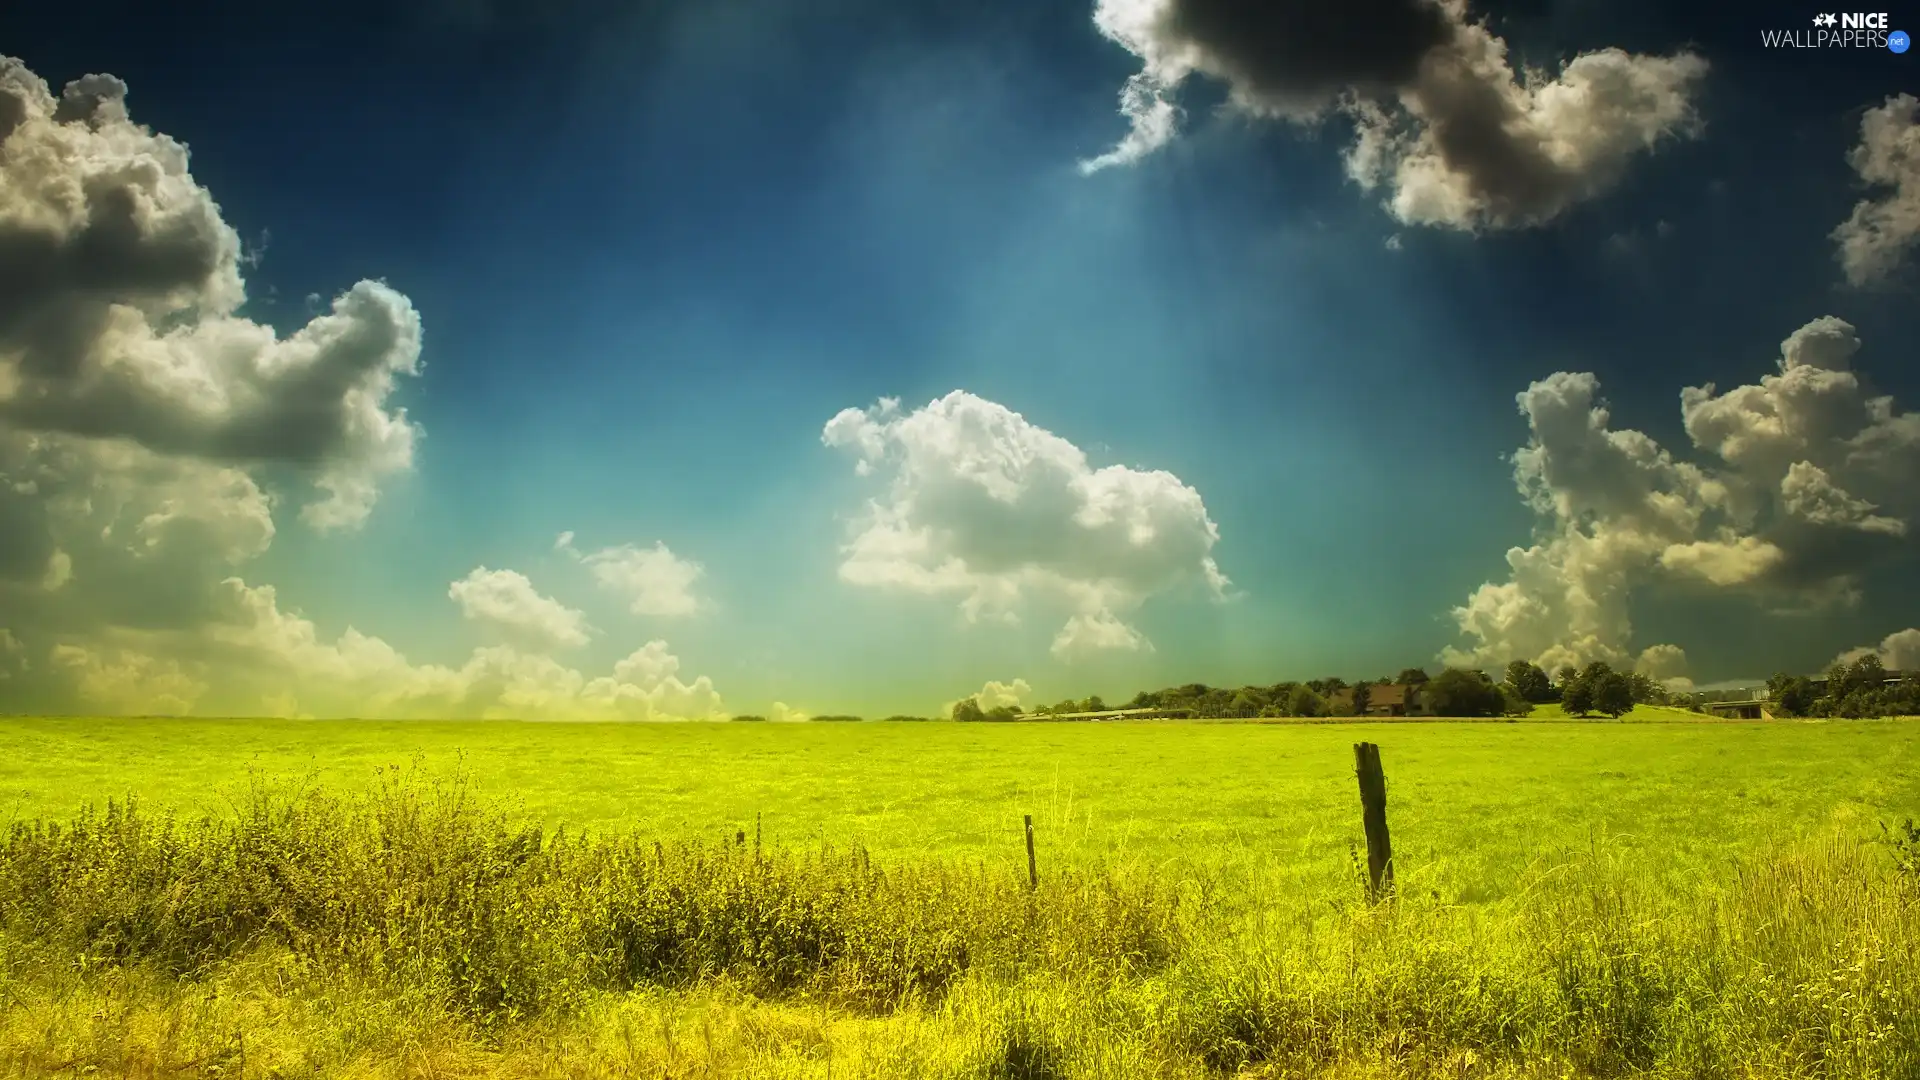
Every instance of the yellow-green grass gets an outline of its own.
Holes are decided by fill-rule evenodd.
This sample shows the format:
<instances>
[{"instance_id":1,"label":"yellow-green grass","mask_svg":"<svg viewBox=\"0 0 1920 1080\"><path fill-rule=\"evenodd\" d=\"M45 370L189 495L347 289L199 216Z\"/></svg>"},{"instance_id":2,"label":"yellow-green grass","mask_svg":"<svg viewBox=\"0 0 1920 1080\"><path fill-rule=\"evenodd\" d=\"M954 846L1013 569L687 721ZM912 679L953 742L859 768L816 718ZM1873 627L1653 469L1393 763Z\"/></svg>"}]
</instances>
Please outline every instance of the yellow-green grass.
<instances>
[{"instance_id":1,"label":"yellow-green grass","mask_svg":"<svg viewBox=\"0 0 1920 1080\"><path fill-rule=\"evenodd\" d=\"M1360 827L1351 745L1365 739L1382 745L1400 873L1409 886L1448 901L1501 898L1543 853L1606 839L1626 857L1646 856L1647 873L1678 882L1721 874L1738 854L1833 826L1877 834L1877 823L1920 814L1920 723L1511 724L657 724L405 723L230 720L7 719L0 725L0 819L64 818L85 802L128 796L190 814L223 808L254 772L270 778L309 778L331 790L362 788L379 770L417 761L430 773L463 769L480 794L515 799L521 811L545 825L704 839L758 832L773 849L860 844L884 858L938 858L1024 871L1021 815L1035 816L1041 866L1200 867L1279 888L1315 889L1345 878Z\"/></svg>"},{"instance_id":2,"label":"yellow-green grass","mask_svg":"<svg viewBox=\"0 0 1920 1080\"><path fill-rule=\"evenodd\" d=\"M1257 896L1205 866L1047 871L1036 889L984 866L681 843L632 836L543 841L463 788L400 770L350 796L246 792L221 820L187 825L117 809L11 829L0 847L0 1077L657 1077L1224 1080L1229 1077L1826 1080L1903 1080L1920 1074L1920 856L1863 844L1848 819L1830 819L1809 838L1739 855L1735 872L1668 882L1606 839L1544 852L1510 896L1492 905L1456 905L1407 889L1392 904L1366 905L1354 880Z\"/></svg>"}]
</instances>

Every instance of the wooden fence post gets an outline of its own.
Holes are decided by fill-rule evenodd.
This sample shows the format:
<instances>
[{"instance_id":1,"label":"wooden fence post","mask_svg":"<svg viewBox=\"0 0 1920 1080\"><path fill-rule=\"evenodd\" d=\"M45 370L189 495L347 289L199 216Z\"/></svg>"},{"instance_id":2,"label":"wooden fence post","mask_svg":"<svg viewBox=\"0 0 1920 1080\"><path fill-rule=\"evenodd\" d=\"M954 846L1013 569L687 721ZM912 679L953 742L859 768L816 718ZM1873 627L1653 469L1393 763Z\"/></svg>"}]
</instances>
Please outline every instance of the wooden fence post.
<instances>
[{"instance_id":1,"label":"wooden fence post","mask_svg":"<svg viewBox=\"0 0 1920 1080\"><path fill-rule=\"evenodd\" d=\"M1363 809L1363 821L1368 847L1369 899L1375 901L1390 895L1393 889L1392 853L1386 815L1386 784L1378 745L1364 742L1354 746L1357 775Z\"/></svg>"},{"instance_id":2,"label":"wooden fence post","mask_svg":"<svg viewBox=\"0 0 1920 1080\"><path fill-rule=\"evenodd\" d=\"M1037 865L1036 861L1033 824L1031 815L1024 815L1026 849L1028 862L1030 889L1037 889Z\"/></svg>"}]
</instances>

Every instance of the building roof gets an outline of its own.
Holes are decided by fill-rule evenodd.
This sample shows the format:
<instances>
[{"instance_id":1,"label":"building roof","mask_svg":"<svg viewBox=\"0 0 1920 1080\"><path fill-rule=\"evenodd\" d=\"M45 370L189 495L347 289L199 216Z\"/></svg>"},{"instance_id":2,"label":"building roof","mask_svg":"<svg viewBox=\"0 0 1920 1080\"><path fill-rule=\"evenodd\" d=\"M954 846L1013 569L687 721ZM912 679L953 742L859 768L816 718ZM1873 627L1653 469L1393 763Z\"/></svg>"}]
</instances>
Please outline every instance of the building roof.
<instances>
[{"instance_id":1,"label":"building roof","mask_svg":"<svg viewBox=\"0 0 1920 1080\"><path fill-rule=\"evenodd\" d=\"M1398 706L1405 707L1410 703L1410 687L1404 684L1372 685L1369 692L1368 707L1373 708Z\"/></svg>"}]
</instances>

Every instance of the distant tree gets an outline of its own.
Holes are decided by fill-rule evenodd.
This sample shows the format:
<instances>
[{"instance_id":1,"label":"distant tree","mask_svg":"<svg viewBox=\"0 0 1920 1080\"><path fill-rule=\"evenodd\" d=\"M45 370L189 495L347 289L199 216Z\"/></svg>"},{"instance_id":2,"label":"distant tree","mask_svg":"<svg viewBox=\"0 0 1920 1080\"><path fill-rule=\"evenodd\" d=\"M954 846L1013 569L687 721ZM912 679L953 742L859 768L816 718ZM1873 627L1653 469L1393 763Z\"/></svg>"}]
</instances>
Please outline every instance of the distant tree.
<instances>
[{"instance_id":1,"label":"distant tree","mask_svg":"<svg viewBox=\"0 0 1920 1080\"><path fill-rule=\"evenodd\" d=\"M1803 676L1794 676L1781 671L1769 679L1767 685L1773 713L1790 717L1809 716L1817 698L1812 680Z\"/></svg>"},{"instance_id":2,"label":"distant tree","mask_svg":"<svg viewBox=\"0 0 1920 1080\"><path fill-rule=\"evenodd\" d=\"M1887 675L1883 663L1876 654L1868 653L1847 664L1837 663L1829 669L1827 693L1815 702L1811 711L1817 714L1853 718L1878 717L1896 711L1895 701L1900 689L1897 683L1893 688L1895 694L1888 694Z\"/></svg>"},{"instance_id":3,"label":"distant tree","mask_svg":"<svg viewBox=\"0 0 1920 1080\"><path fill-rule=\"evenodd\" d=\"M1258 716L1264 703L1260 698L1247 689L1243 689L1233 697L1229 707L1229 715L1238 718L1245 718Z\"/></svg>"},{"instance_id":4,"label":"distant tree","mask_svg":"<svg viewBox=\"0 0 1920 1080\"><path fill-rule=\"evenodd\" d=\"M1325 698L1330 698L1339 691L1347 688L1347 684L1344 679L1337 677L1327 677L1321 679L1311 680L1306 684L1311 690Z\"/></svg>"},{"instance_id":5,"label":"distant tree","mask_svg":"<svg viewBox=\"0 0 1920 1080\"><path fill-rule=\"evenodd\" d=\"M1502 683L1499 687L1503 700L1503 715L1510 717L1524 717L1530 715L1535 705L1509 683Z\"/></svg>"},{"instance_id":6,"label":"distant tree","mask_svg":"<svg viewBox=\"0 0 1920 1080\"><path fill-rule=\"evenodd\" d=\"M1910 671L1893 687L1885 691L1887 701L1886 716L1913 716L1920 715L1920 673Z\"/></svg>"},{"instance_id":7,"label":"distant tree","mask_svg":"<svg viewBox=\"0 0 1920 1080\"><path fill-rule=\"evenodd\" d=\"M1528 703L1543 703L1553 700L1553 691L1551 683L1545 671L1537 665L1525 660L1516 659L1509 664L1506 673L1506 682Z\"/></svg>"},{"instance_id":8,"label":"distant tree","mask_svg":"<svg viewBox=\"0 0 1920 1080\"><path fill-rule=\"evenodd\" d=\"M1107 711L1108 707L1099 695L1088 697L1083 704L1083 711L1092 712L1098 712Z\"/></svg>"},{"instance_id":9,"label":"distant tree","mask_svg":"<svg viewBox=\"0 0 1920 1080\"><path fill-rule=\"evenodd\" d=\"M762 715L751 714L733 715L732 720L736 722L762 722L766 721L766 717Z\"/></svg>"},{"instance_id":10,"label":"distant tree","mask_svg":"<svg viewBox=\"0 0 1920 1080\"><path fill-rule=\"evenodd\" d=\"M983 719L987 721L1000 722L1008 722L1020 719L1022 712L1017 706L1001 705L985 711Z\"/></svg>"},{"instance_id":11,"label":"distant tree","mask_svg":"<svg viewBox=\"0 0 1920 1080\"><path fill-rule=\"evenodd\" d=\"M1326 701L1309 686L1295 685L1286 702L1287 715L1298 717L1319 717L1327 714Z\"/></svg>"},{"instance_id":12,"label":"distant tree","mask_svg":"<svg viewBox=\"0 0 1920 1080\"><path fill-rule=\"evenodd\" d=\"M1370 704L1372 688L1370 684L1362 682L1353 686L1351 690L1351 699L1355 715L1365 715Z\"/></svg>"},{"instance_id":13,"label":"distant tree","mask_svg":"<svg viewBox=\"0 0 1920 1080\"><path fill-rule=\"evenodd\" d=\"M1569 667L1562 669L1559 691L1561 703L1564 711L1570 717L1584 716L1595 709L1593 687L1579 671Z\"/></svg>"},{"instance_id":14,"label":"distant tree","mask_svg":"<svg viewBox=\"0 0 1920 1080\"><path fill-rule=\"evenodd\" d=\"M893 715L885 718L885 722L926 722L927 718L919 716L907 715L902 714L900 715Z\"/></svg>"},{"instance_id":15,"label":"distant tree","mask_svg":"<svg viewBox=\"0 0 1920 1080\"><path fill-rule=\"evenodd\" d=\"M1403 685L1416 686L1429 682L1430 678L1424 668L1415 667L1404 669L1399 673L1396 682Z\"/></svg>"},{"instance_id":16,"label":"distant tree","mask_svg":"<svg viewBox=\"0 0 1920 1080\"><path fill-rule=\"evenodd\" d=\"M1616 718L1631 711L1635 704L1632 680L1627 676L1610 670L1595 676L1583 676L1583 680L1591 687L1594 710Z\"/></svg>"},{"instance_id":17,"label":"distant tree","mask_svg":"<svg viewBox=\"0 0 1920 1080\"><path fill-rule=\"evenodd\" d=\"M953 705L951 715L953 720L964 722L977 722L985 720L986 716L974 698L970 697L961 700Z\"/></svg>"},{"instance_id":18,"label":"distant tree","mask_svg":"<svg viewBox=\"0 0 1920 1080\"><path fill-rule=\"evenodd\" d=\"M1666 705L1671 702L1672 695L1665 685L1645 674L1636 672L1629 676L1632 699L1637 703Z\"/></svg>"},{"instance_id":19,"label":"distant tree","mask_svg":"<svg viewBox=\"0 0 1920 1080\"><path fill-rule=\"evenodd\" d=\"M1468 717L1497 716L1503 713L1506 703L1500 689L1482 673L1456 668L1448 668L1428 681L1422 692L1434 715Z\"/></svg>"}]
</instances>

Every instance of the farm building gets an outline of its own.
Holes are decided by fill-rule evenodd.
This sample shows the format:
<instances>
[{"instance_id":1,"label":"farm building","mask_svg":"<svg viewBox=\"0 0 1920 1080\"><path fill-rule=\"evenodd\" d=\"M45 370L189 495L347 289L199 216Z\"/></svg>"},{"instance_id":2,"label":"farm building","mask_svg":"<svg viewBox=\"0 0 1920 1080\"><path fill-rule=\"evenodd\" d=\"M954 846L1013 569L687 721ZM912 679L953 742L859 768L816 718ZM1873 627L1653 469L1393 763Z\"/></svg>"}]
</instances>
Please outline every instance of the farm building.
<instances>
[{"instance_id":1,"label":"farm building","mask_svg":"<svg viewBox=\"0 0 1920 1080\"><path fill-rule=\"evenodd\" d=\"M1424 703L1419 685L1397 684L1369 684L1367 705L1363 711L1366 716L1394 717L1431 715L1431 711ZM1352 707L1354 691L1350 687L1333 693L1330 703L1338 714L1348 714Z\"/></svg>"},{"instance_id":2,"label":"farm building","mask_svg":"<svg viewBox=\"0 0 1920 1080\"><path fill-rule=\"evenodd\" d=\"M1424 705L1420 686L1405 684L1390 684L1371 686L1366 712L1370 716L1401 716L1426 715L1430 710Z\"/></svg>"}]
</instances>

